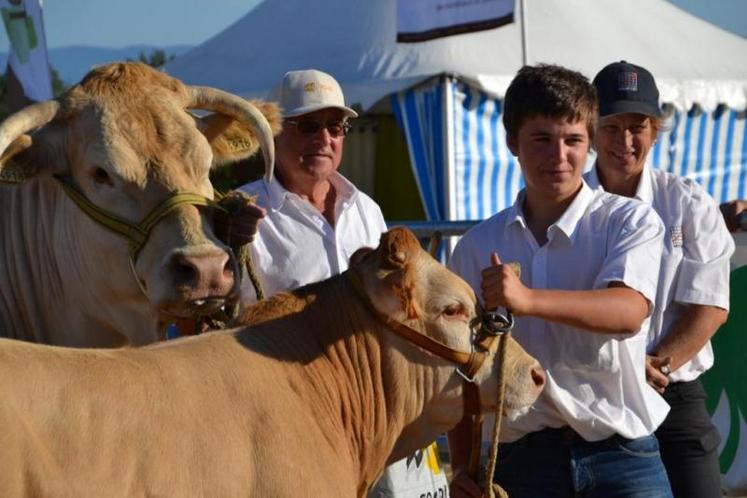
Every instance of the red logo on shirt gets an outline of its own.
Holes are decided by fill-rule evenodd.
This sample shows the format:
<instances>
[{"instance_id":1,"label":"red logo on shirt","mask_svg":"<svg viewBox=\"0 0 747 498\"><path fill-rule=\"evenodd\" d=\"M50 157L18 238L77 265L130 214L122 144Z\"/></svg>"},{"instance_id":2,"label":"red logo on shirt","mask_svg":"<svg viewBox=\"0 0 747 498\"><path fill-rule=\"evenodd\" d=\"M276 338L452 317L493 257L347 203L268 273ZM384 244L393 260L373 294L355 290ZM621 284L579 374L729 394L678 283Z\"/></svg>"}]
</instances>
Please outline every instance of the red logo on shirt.
<instances>
[{"instance_id":1,"label":"red logo on shirt","mask_svg":"<svg viewBox=\"0 0 747 498\"><path fill-rule=\"evenodd\" d=\"M683 247L683 236L682 229L681 225L674 225L669 228L671 242L673 247Z\"/></svg>"}]
</instances>

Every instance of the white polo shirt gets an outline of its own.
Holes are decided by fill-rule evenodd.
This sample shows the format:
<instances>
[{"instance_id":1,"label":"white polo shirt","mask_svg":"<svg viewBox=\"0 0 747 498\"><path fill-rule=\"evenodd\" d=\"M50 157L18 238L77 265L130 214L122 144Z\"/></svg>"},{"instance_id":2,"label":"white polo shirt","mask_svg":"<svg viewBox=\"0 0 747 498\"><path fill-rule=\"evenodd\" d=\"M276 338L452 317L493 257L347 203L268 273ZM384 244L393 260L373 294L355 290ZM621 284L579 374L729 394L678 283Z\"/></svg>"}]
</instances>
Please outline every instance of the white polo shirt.
<instances>
[{"instance_id":1,"label":"white polo shirt","mask_svg":"<svg viewBox=\"0 0 747 498\"><path fill-rule=\"evenodd\" d=\"M664 249L662 255L655 309L648 334L650 352L667 333L689 304L710 305L729 310L730 259L734 251L734 241L726 226L716 202L697 182L646 165L634 197L652 206L665 224ZM669 375L672 381L692 381L713 365L714 357L710 340L693 358ZM585 177L591 188L602 189L595 166Z\"/></svg>"},{"instance_id":2,"label":"white polo shirt","mask_svg":"<svg viewBox=\"0 0 747 498\"><path fill-rule=\"evenodd\" d=\"M337 192L337 198L335 210L336 220L334 229L321 213L306 200L287 190L276 180L269 182L259 180L241 187L241 191L258 196L257 204L267 209L267 216L259 222L257 238L250 244L253 261L266 298L281 291L289 290L339 274L348 268L350 256L361 247L378 247L381 233L387 229L380 207L368 196L359 190L339 173L335 173L329 178ZM247 277L242 282L242 303L256 303L256 296L252 285Z\"/></svg>"},{"instance_id":3,"label":"white polo shirt","mask_svg":"<svg viewBox=\"0 0 747 498\"><path fill-rule=\"evenodd\" d=\"M449 263L450 267L464 278L480 296L481 270L490 264L490 255L495 250L504 262L520 262L522 283L534 289L590 290L606 288L610 282L622 282L654 303L664 227L653 210L641 202L591 189L584 183L580 192L562 216L547 229L548 242L540 248L528 227L522 211L524 192L520 193L515 204L476 226L465 234L457 245ZM646 333L627 336L595 333L529 316L517 317L513 336L531 354L536 357L546 371L547 383L540 397L527 414L513 421L503 420L501 441L509 442L544 428L568 425L588 441L602 440L616 433L627 438L637 438L652 434L666 416L670 408L660 395L647 384L645 376Z\"/></svg>"}]
</instances>

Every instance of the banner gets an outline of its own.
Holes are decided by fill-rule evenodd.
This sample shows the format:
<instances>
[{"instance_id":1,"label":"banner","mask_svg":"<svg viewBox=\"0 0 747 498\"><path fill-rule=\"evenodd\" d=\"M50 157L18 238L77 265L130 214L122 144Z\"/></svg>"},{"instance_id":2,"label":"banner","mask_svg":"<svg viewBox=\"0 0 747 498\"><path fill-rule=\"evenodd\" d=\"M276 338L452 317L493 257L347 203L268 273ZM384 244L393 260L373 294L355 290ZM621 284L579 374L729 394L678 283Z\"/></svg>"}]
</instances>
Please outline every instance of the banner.
<instances>
[{"instance_id":1,"label":"banner","mask_svg":"<svg viewBox=\"0 0 747 498\"><path fill-rule=\"evenodd\" d=\"M40 0L0 0L0 11L10 44L8 64L20 83L27 98L37 102L52 99L52 92L51 79L41 9Z\"/></svg>"},{"instance_id":2,"label":"banner","mask_svg":"<svg viewBox=\"0 0 747 498\"><path fill-rule=\"evenodd\" d=\"M446 36L495 28L513 22L514 8L514 0L397 0L397 42L418 42Z\"/></svg>"},{"instance_id":3,"label":"banner","mask_svg":"<svg viewBox=\"0 0 747 498\"><path fill-rule=\"evenodd\" d=\"M434 442L427 447L416 451L407 457L388 466L385 470L379 481L372 489L367 498L448 498L449 492L447 478L439 460L437 444Z\"/></svg>"},{"instance_id":4,"label":"banner","mask_svg":"<svg viewBox=\"0 0 747 498\"><path fill-rule=\"evenodd\" d=\"M727 496L743 496L747 494L747 381L747 305L747 232L736 232L734 236L736 244L736 251L732 258L732 268L730 282L730 310L728 320L719 330L712 339L715 357L714 366L701 377L708 396L707 402L712 421L719 431L721 438L719 450L723 487Z\"/></svg>"}]
</instances>

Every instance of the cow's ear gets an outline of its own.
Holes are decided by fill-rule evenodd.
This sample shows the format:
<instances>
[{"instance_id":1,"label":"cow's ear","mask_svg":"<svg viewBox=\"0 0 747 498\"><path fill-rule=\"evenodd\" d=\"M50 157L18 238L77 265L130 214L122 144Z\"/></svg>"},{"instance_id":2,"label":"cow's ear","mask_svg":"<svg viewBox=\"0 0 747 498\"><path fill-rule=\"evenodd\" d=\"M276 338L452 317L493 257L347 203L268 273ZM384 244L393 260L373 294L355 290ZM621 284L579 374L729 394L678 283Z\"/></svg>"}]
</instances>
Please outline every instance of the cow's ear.
<instances>
[{"instance_id":1,"label":"cow's ear","mask_svg":"<svg viewBox=\"0 0 747 498\"><path fill-rule=\"evenodd\" d=\"M214 162L213 166L216 166L245 159L256 153L259 149L259 141L248 128L230 117L219 113L215 113L197 119L198 127L208 140L213 152ZM282 119L278 106L273 103L258 101L250 101L254 106L258 108L265 117L270 125L274 136L281 131Z\"/></svg>"},{"instance_id":2,"label":"cow's ear","mask_svg":"<svg viewBox=\"0 0 747 498\"><path fill-rule=\"evenodd\" d=\"M10 181L10 183L21 183L38 175L45 174L58 175L67 173L69 168L68 157L64 146L67 137L57 125L53 122L29 134L22 134L12 141L0 158L0 180Z\"/></svg>"},{"instance_id":3,"label":"cow's ear","mask_svg":"<svg viewBox=\"0 0 747 498\"><path fill-rule=\"evenodd\" d=\"M412 265L406 265L402 272L401 280L396 292L399 294L399 298L403 309L406 315L407 319L419 319L421 316L420 308L415 297L415 282L412 276Z\"/></svg>"},{"instance_id":4,"label":"cow's ear","mask_svg":"<svg viewBox=\"0 0 747 498\"><path fill-rule=\"evenodd\" d=\"M405 267L409 261L419 253L421 249L420 243L411 231L402 227L396 227L381 235L380 243L380 250L381 266L384 268L396 269Z\"/></svg>"},{"instance_id":5,"label":"cow's ear","mask_svg":"<svg viewBox=\"0 0 747 498\"><path fill-rule=\"evenodd\" d=\"M19 160L22 156L23 152L30 148L33 142L29 135L23 134L15 139L5 150L0 158L0 181L10 183L21 183L36 174L36 168L31 168L25 164L25 161Z\"/></svg>"},{"instance_id":6,"label":"cow's ear","mask_svg":"<svg viewBox=\"0 0 747 498\"><path fill-rule=\"evenodd\" d=\"M414 269L412 262L422 250L419 242L412 232L402 227L396 227L382 235L380 242L380 265L382 269L393 270L385 279L400 303L401 308L407 319L417 319L422 315L415 296L415 281L413 273Z\"/></svg>"},{"instance_id":7,"label":"cow's ear","mask_svg":"<svg viewBox=\"0 0 747 498\"><path fill-rule=\"evenodd\" d=\"M23 134L17 137L6 149L0 158L0 181L8 183L22 183L45 171L57 175L64 170L66 163L65 155L61 153L55 153L58 149L52 146L55 142L56 133L40 131L33 134Z\"/></svg>"}]
</instances>

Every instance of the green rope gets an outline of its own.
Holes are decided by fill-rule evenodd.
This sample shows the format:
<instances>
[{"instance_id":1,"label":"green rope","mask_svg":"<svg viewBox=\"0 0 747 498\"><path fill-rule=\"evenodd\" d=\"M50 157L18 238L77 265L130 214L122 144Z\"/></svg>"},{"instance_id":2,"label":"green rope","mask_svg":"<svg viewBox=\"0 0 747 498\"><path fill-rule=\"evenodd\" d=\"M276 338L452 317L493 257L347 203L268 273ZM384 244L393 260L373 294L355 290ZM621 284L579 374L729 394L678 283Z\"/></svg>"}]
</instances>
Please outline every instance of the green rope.
<instances>
[{"instance_id":1,"label":"green rope","mask_svg":"<svg viewBox=\"0 0 747 498\"><path fill-rule=\"evenodd\" d=\"M485 494L490 498L508 498L506 491L497 484L493 482L493 478L498 456L499 437L502 418L502 413L505 396L505 375L506 367L505 363L506 357L507 345L510 333L506 332L500 339L498 350L495 357L495 361L500 361L500 366L498 376L498 393L496 413L493 426L489 458L485 473Z\"/></svg>"},{"instance_id":2,"label":"green rope","mask_svg":"<svg viewBox=\"0 0 747 498\"><path fill-rule=\"evenodd\" d=\"M183 205L210 206L220 210L224 210L219 204L201 195L187 192L176 192L169 196L157 206L138 224L132 223L94 204L68 180L55 177L69 198L85 213L94 221L111 231L120 235L127 240L131 258L136 261L140 251L147 241L154 227L171 212Z\"/></svg>"}]
</instances>

